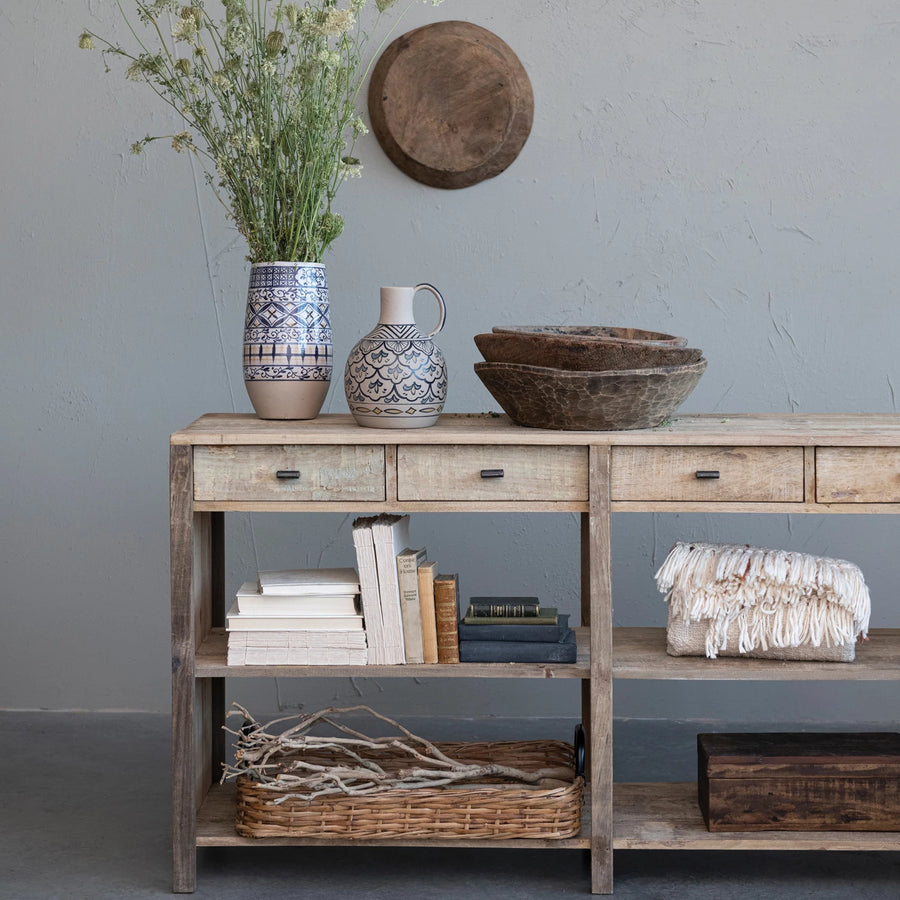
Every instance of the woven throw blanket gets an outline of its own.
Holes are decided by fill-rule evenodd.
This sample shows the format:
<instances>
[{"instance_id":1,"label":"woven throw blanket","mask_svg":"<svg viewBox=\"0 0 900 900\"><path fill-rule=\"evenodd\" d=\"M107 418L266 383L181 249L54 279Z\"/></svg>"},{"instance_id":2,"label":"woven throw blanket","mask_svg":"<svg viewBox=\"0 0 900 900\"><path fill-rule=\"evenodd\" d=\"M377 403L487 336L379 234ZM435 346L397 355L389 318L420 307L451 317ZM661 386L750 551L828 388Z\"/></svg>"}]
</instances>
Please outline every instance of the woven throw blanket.
<instances>
[{"instance_id":1,"label":"woven throw blanket","mask_svg":"<svg viewBox=\"0 0 900 900\"><path fill-rule=\"evenodd\" d=\"M870 598L860 569L850 562L791 551L699 542L679 543L675 545L656 575L657 588L666 595L672 622L705 623L705 655L712 658L727 651L750 655L755 651L806 646L830 648L840 647L866 636L870 614Z\"/></svg>"}]
</instances>

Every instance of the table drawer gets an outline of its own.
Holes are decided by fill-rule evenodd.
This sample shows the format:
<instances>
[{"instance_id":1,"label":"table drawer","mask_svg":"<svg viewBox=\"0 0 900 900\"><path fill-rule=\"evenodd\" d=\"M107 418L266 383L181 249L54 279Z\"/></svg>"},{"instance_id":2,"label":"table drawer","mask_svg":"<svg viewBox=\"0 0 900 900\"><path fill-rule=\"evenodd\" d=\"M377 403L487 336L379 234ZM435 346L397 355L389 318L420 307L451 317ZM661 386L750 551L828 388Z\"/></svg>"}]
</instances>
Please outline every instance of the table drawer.
<instances>
[{"instance_id":1,"label":"table drawer","mask_svg":"<svg viewBox=\"0 0 900 900\"><path fill-rule=\"evenodd\" d=\"M612 450L611 471L611 500L616 501L795 502L804 500L803 451L802 447L636 447L614 446Z\"/></svg>"},{"instance_id":2,"label":"table drawer","mask_svg":"<svg viewBox=\"0 0 900 900\"><path fill-rule=\"evenodd\" d=\"M497 500L586 501L588 497L588 456L586 447L461 446L406 446L398 448L398 497L399 501L418 500L441 500L486 501Z\"/></svg>"},{"instance_id":3,"label":"table drawer","mask_svg":"<svg viewBox=\"0 0 900 900\"><path fill-rule=\"evenodd\" d=\"M900 448L847 448L816 448L816 501L824 503L900 503Z\"/></svg>"},{"instance_id":4,"label":"table drawer","mask_svg":"<svg viewBox=\"0 0 900 900\"><path fill-rule=\"evenodd\" d=\"M380 445L266 446L246 446L197 446L194 450L194 496L196 500L253 501L378 501L385 499L385 462L384 447Z\"/></svg>"}]
</instances>

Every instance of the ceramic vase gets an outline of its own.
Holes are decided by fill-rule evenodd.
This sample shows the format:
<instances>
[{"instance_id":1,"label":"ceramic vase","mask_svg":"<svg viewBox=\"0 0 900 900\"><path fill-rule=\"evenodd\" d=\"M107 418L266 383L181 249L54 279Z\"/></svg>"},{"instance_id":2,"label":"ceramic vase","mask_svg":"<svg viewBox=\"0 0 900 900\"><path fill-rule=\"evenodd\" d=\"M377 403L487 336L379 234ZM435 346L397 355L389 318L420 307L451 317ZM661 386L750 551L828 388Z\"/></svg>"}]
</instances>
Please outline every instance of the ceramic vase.
<instances>
[{"instance_id":1,"label":"ceramic vase","mask_svg":"<svg viewBox=\"0 0 900 900\"><path fill-rule=\"evenodd\" d=\"M446 310L442 295L431 285L421 284L415 287L381 287L381 311L377 326L354 346L345 365L345 391L349 408L358 424L370 427L393 428L413 428L434 425L442 411L447 392L447 370L443 355L431 338L443 328ZM416 326L413 313L413 299L418 291L430 291L437 301L439 308L439 322L431 332L423 333Z\"/></svg>"},{"instance_id":2,"label":"ceramic vase","mask_svg":"<svg viewBox=\"0 0 900 900\"><path fill-rule=\"evenodd\" d=\"M244 332L243 365L245 385L256 414L262 419L311 419L318 415L327 394L332 374L333 351L326 269L322 263L268 262L255 264L251 267Z\"/></svg>"}]
</instances>

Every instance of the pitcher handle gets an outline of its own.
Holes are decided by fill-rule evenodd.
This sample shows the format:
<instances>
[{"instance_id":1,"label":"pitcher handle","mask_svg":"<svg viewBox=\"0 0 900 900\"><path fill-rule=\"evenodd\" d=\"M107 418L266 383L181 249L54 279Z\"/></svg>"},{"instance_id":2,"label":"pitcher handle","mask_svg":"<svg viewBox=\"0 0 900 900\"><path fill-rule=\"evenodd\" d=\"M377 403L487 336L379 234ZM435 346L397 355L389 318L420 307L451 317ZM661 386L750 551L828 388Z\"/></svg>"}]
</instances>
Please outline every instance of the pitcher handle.
<instances>
[{"instance_id":1,"label":"pitcher handle","mask_svg":"<svg viewBox=\"0 0 900 900\"><path fill-rule=\"evenodd\" d=\"M444 300L441 294L433 285L426 283L421 283L416 286L414 290L414 295L422 290L426 290L432 293L438 302L439 310L439 320L437 326L431 331L427 333L427 337L432 337L442 330L445 322L446 312L446 308Z\"/></svg>"}]
</instances>

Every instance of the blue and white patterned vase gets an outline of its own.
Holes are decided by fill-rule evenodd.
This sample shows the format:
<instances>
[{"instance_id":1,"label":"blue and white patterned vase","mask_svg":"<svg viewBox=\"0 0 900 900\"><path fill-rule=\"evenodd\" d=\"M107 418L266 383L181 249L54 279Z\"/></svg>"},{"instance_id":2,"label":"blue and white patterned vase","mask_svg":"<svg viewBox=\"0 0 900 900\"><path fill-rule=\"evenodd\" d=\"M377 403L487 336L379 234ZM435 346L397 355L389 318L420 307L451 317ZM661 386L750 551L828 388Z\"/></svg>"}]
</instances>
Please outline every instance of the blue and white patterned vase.
<instances>
[{"instance_id":1,"label":"blue and white patterned vase","mask_svg":"<svg viewBox=\"0 0 900 900\"><path fill-rule=\"evenodd\" d=\"M326 270L322 263L268 262L252 264L250 276L244 334L243 365L245 385L257 415L264 419L310 419L318 416L330 384L333 362L333 347Z\"/></svg>"},{"instance_id":2,"label":"blue and white patterned vase","mask_svg":"<svg viewBox=\"0 0 900 900\"><path fill-rule=\"evenodd\" d=\"M421 284L415 287L381 287L381 312L377 327L354 346L346 363L344 381L348 406L358 424L369 427L408 428L431 426L436 422L443 408L447 390L447 371L443 354L431 338L440 331L445 321L446 308L441 294L431 285ZM431 332L424 334L416 326L413 314L413 298L420 289L430 291L439 303L439 322Z\"/></svg>"}]
</instances>

